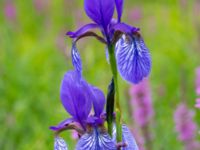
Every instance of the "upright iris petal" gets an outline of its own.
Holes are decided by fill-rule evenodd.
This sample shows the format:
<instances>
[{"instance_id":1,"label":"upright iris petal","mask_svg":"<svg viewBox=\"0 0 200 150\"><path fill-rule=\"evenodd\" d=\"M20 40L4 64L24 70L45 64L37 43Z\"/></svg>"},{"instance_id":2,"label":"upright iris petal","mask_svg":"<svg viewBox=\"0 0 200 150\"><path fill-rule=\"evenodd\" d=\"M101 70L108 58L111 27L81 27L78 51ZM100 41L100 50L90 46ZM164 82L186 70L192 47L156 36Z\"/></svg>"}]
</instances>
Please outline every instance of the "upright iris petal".
<instances>
[{"instance_id":1,"label":"upright iris petal","mask_svg":"<svg viewBox=\"0 0 200 150\"><path fill-rule=\"evenodd\" d=\"M102 91L96 87L95 87L91 85L91 89L92 95L90 96L92 96L94 111L95 111L95 115L96 117L100 117L100 116L103 111L105 104L105 97Z\"/></svg>"},{"instance_id":2,"label":"upright iris petal","mask_svg":"<svg viewBox=\"0 0 200 150\"><path fill-rule=\"evenodd\" d=\"M65 140L60 137L55 137L54 148L54 150L68 150L68 148L66 142L64 141Z\"/></svg>"},{"instance_id":3,"label":"upright iris petal","mask_svg":"<svg viewBox=\"0 0 200 150\"><path fill-rule=\"evenodd\" d=\"M121 22L121 18L123 11L124 0L115 0L116 7L118 15L118 22Z\"/></svg>"},{"instance_id":4,"label":"upright iris petal","mask_svg":"<svg viewBox=\"0 0 200 150\"><path fill-rule=\"evenodd\" d=\"M101 114L104 108L105 102L105 97L102 91L96 87L88 84L88 88L89 87L87 91L86 92L90 98L93 104L94 110L95 111L95 115L96 117L100 117ZM82 73L82 65L81 58L75 43L73 43L72 50L71 49L72 57L72 62L75 69L80 76ZM82 78L81 75L80 78Z\"/></svg>"},{"instance_id":5,"label":"upright iris petal","mask_svg":"<svg viewBox=\"0 0 200 150\"><path fill-rule=\"evenodd\" d=\"M99 128L95 128L89 133L84 134L78 142L76 148L76 150L116 150L116 148L115 144L110 137L105 131L101 131L101 129Z\"/></svg>"},{"instance_id":6,"label":"upright iris petal","mask_svg":"<svg viewBox=\"0 0 200 150\"><path fill-rule=\"evenodd\" d=\"M122 77L126 80L132 83L136 83L140 82L143 78L148 76L150 72L151 68L151 57L149 51L145 45L143 40L141 36L136 33L132 34L134 35L124 35L120 38L116 44L116 57L117 61L118 69Z\"/></svg>"},{"instance_id":7,"label":"upright iris petal","mask_svg":"<svg viewBox=\"0 0 200 150\"><path fill-rule=\"evenodd\" d=\"M61 87L60 94L62 103L64 107L71 116L83 126L84 126L84 122L87 118L91 110L92 104L92 102L88 93L89 91L90 93L90 88L87 83L86 81L85 81L76 74L78 73L74 71L70 71L66 73L62 82Z\"/></svg>"},{"instance_id":8,"label":"upright iris petal","mask_svg":"<svg viewBox=\"0 0 200 150\"><path fill-rule=\"evenodd\" d=\"M110 22L114 13L114 0L85 0L84 5L86 13L92 20L98 24L103 26L105 29L107 26Z\"/></svg>"}]
</instances>

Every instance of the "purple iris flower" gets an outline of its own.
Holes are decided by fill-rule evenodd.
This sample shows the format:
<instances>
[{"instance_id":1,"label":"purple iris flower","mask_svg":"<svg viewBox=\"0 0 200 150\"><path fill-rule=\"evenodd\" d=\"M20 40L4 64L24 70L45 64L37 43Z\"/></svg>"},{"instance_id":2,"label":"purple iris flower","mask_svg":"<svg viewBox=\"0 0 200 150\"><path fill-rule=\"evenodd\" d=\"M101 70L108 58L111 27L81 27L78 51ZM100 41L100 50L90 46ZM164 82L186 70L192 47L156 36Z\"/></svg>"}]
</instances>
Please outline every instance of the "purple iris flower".
<instances>
[{"instance_id":1,"label":"purple iris flower","mask_svg":"<svg viewBox=\"0 0 200 150\"><path fill-rule=\"evenodd\" d=\"M60 93L61 101L63 105L66 110L72 117L65 120L56 126L49 127L50 129L55 131L56 135L54 147L55 150L61 149L64 150L68 150L67 145L63 139L58 136L61 131L71 129L76 130L79 134L80 138L76 146L76 150L90 150L88 149L97 150L116 150L117 146L122 148L122 150L138 150L135 140L132 135L129 129L124 125L122 129L123 135L123 141L122 145L116 145L116 127L113 128L113 138L111 139L103 125L104 121L103 113L105 102L105 98L103 92L98 88L93 86L86 82L82 76L82 64L80 56L75 45L72 45L72 62L74 66L74 71L68 71L64 76L61 86ZM94 111L94 115L90 115L92 107Z\"/></svg>"},{"instance_id":2,"label":"purple iris flower","mask_svg":"<svg viewBox=\"0 0 200 150\"><path fill-rule=\"evenodd\" d=\"M108 134L103 126L104 121L101 115L103 111L105 103L105 98L103 92L97 88L87 83L80 75L76 70L74 71L68 71L65 75L62 82L61 87L60 93L61 101L63 105L66 110L72 117L65 120L56 126L49 127L56 132L55 144L55 150L63 147L67 147L65 143L62 138L58 137L59 133L65 130L69 129L73 129L77 131L81 137L76 147L77 150L95 149L93 150L106 149L114 150L116 149L116 145L112 140ZM90 115L93 106L94 114Z\"/></svg>"},{"instance_id":3,"label":"purple iris flower","mask_svg":"<svg viewBox=\"0 0 200 150\"><path fill-rule=\"evenodd\" d=\"M87 36L92 36L96 38L100 41L104 43L107 47L110 45L115 45L115 53L117 64L117 68L123 79L127 81L135 84L139 82L144 78L148 76L151 70L151 57L148 49L145 44L143 39L139 32L139 28L133 27L123 22L121 22L121 18L123 10L123 6L124 0L85 0L84 3L85 11L88 16L95 23L90 23L83 26L75 32L67 32L68 36L74 39L74 45L80 39ZM91 30L99 28L103 36L103 38ZM113 19L113 17L115 6L118 14L118 19Z\"/></svg>"}]
</instances>

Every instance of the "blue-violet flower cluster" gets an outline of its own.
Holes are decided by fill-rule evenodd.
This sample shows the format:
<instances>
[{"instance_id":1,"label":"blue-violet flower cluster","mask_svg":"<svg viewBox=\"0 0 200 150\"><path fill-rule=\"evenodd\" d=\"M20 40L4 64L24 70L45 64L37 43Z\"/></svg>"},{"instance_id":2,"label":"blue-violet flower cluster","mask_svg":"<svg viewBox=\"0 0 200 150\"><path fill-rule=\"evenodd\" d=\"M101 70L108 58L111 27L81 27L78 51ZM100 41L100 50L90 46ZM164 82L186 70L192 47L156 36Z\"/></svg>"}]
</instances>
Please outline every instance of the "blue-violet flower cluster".
<instances>
[{"instance_id":1,"label":"blue-violet flower cluster","mask_svg":"<svg viewBox=\"0 0 200 150\"><path fill-rule=\"evenodd\" d=\"M139 28L133 27L121 21L124 1L122 0L84 0L85 13L88 15L93 22L86 25L74 32L67 32L68 36L73 39L72 48L71 50L72 62L74 69L65 74L61 84L60 93L61 101L65 109L72 117L63 121L56 126L49 127L55 132L55 137L54 150L67 150L68 147L64 139L60 137L60 133L66 130L75 130L78 132L79 138L78 142L76 146L76 150L116 150L120 149L125 150L138 150L135 140L127 126L121 123L120 106L118 102L119 96L117 82L117 71L121 74L122 78L131 83L138 84L141 80L149 75L151 68L151 59L149 51L145 45L143 40L139 32ZM76 46L77 41L88 36L96 37L98 40L106 45L106 51L113 75L113 79L109 91L113 93L108 93L107 101L102 91L96 87L88 83L84 78L82 74L82 64L80 55ZM108 129L103 125L108 119L111 114L111 124L108 124ZM117 20L113 18L115 6L117 11L118 16ZM101 36L94 32L93 29L99 29L102 34ZM107 102L106 110L105 114L104 107ZM114 107L118 109L114 114ZM117 104L113 102L117 100Z\"/></svg>"}]
</instances>

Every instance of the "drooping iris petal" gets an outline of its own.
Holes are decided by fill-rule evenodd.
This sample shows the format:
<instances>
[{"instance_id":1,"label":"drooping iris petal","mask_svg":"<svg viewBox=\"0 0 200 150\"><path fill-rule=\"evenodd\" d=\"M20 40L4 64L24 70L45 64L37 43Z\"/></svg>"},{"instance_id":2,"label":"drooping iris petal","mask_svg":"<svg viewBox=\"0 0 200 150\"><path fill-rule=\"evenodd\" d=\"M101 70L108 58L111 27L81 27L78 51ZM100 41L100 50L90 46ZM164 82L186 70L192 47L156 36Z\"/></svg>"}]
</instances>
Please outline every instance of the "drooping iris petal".
<instances>
[{"instance_id":1,"label":"drooping iris petal","mask_svg":"<svg viewBox=\"0 0 200 150\"><path fill-rule=\"evenodd\" d=\"M122 126L123 138L124 142L128 145L124 148L121 150L139 150L135 140L132 134L131 133L131 132L128 128L128 127L124 125Z\"/></svg>"},{"instance_id":2,"label":"drooping iris petal","mask_svg":"<svg viewBox=\"0 0 200 150\"><path fill-rule=\"evenodd\" d=\"M92 29L98 28L99 26L99 25L92 23L88 24L87 24L81 27L81 28L74 32L69 31L68 33L67 31L67 35L72 38L77 38L84 34Z\"/></svg>"},{"instance_id":3,"label":"drooping iris petal","mask_svg":"<svg viewBox=\"0 0 200 150\"><path fill-rule=\"evenodd\" d=\"M82 74L82 64L80 55L76 46L76 45L75 41L72 45L71 54L72 59L72 63L75 69L78 73L78 74Z\"/></svg>"},{"instance_id":4,"label":"drooping iris petal","mask_svg":"<svg viewBox=\"0 0 200 150\"><path fill-rule=\"evenodd\" d=\"M56 131L60 130L65 127L76 120L72 119L74 118L71 118L67 119L63 121L56 126L51 126L50 129Z\"/></svg>"},{"instance_id":5,"label":"drooping iris petal","mask_svg":"<svg viewBox=\"0 0 200 150\"><path fill-rule=\"evenodd\" d=\"M83 123L87 118L90 112L92 105L92 101L90 98L90 94L87 94L90 92L90 88L86 81L81 78L80 77L77 73L76 71L70 71L66 73L62 81L60 93L61 100L64 107L70 115L84 127Z\"/></svg>"},{"instance_id":6,"label":"drooping iris petal","mask_svg":"<svg viewBox=\"0 0 200 150\"><path fill-rule=\"evenodd\" d=\"M122 150L139 150L136 142L131 132L126 125L122 125L122 142L126 144L126 147L122 147ZM116 125L114 125L113 128L113 136L112 134L113 138L112 136L113 141L116 141Z\"/></svg>"},{"instance_id":7,"label":"drooping iris petal","mask_svg":"<svg viewBox=\"0 0 200 150\"><path fill-rule=\"evenodd\" d=\"M124 0L115 0L115 3L118 15L118 22L121 22L121 18L123 11Z\"/></svg>"},{"instance_id":8,"label":"drooping iris petal","mask_svg":"<svg viewBox=\"0 0 200 150\"><path fill-rule=\"evenodd\" d=\"M131 34L136 32L140 30L140 29L129 25L125 23L118 23L116 24L115 24L111 27L116 31L120 31L124 33L128 33Z\"/></svg>"},{"instance_id":9,"label":"drooping iris petal","mask_svg":"<svg viewBox=\"0 0 200 150\"><path fill-rule=\"evenodd\" d=\"M115 144L107 133L105 132L100 131L100 129L94 128L92 132L91 130L91 133L87 133L82 136L78 142L76 148L76 150L116 150L116 148Z\"/></svg>"},{"instance_id":10,"label":"drooping iris petal","mask_svg":"<svg viewBox=\"0 0 200 150\"><path fill-rule=\"evenodd\" d=\"M122 77L127 81L135 84L141 81L143 78L148 76L150 72L151 68L151 57L149 51L145 45L145 44L142 38L139 34L136 33L132 35L124 35L117 41L115 49L118 69Z\"/></svg>"},{"instance_id":11,"label":"drooping iris petal","mask_svg":"<svg viewBox=\"0 0 200 150\"><path fill-rule=\"evenodd\" d=\"M102 27L107 27L107 26L110 22L114 13L114 4L115 4L114 0L85 0L84 3L85 10L87 15L95 22L98 24L104 26Z\"/></svg>"},{"instance_id":12,"label":"drooping iris petal","mask_svg":"<svg viewBox=\"0 0 200 150\"><path fill-rule=\"evenodd\" d=\"M59 137L55 137L54 148L54 150L68 150L68 147L66 143L63 138Z\"/></svg>"},{"instance_id":13,"label":"drooping iris petal","mask_svg":"<svg viewBox=\"0 0 200 150\"><path fill-rule=\"evenodd\" d=\"M95 115L96 117L100 117L100 116L103 111L105 103L105 97L102 91L96 87L95 87L91 85L90 84L91 90L91 99L93 100L93 104Z\"/></svg>"}]
</instances>

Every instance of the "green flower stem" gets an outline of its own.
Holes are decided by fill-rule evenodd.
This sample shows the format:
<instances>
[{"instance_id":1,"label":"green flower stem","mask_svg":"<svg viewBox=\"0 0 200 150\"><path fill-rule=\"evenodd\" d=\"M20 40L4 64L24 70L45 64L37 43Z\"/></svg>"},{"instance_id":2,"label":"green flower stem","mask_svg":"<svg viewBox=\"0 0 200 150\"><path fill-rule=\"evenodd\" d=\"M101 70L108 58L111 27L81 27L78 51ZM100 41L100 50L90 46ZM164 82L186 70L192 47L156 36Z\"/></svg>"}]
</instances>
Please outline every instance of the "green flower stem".
<instances>
[{"instance_id":1,"label":"green flower stem","mask_svg":"<svg viewBox=\"0 0 200 150\"><path fill-rule=\"evenodd\" d=\"M116 139L117 137L117 142L121 142L122 140L122 134L121 117L121 111L119 99L119 95L118 82L118 74L116 61L115 54L115 46L113 44L109 44L111 45L108 45L109 56L110 64L113 76L115 89L115 104L116 120L116 130L117 134ZM109 129L110 131L110 126Z\"/></svg>"}]
</instances>

